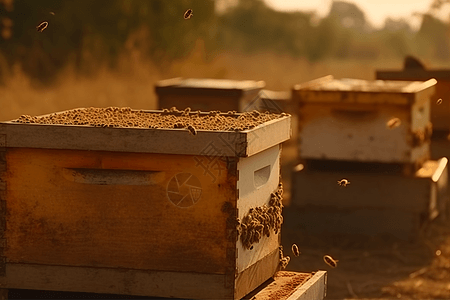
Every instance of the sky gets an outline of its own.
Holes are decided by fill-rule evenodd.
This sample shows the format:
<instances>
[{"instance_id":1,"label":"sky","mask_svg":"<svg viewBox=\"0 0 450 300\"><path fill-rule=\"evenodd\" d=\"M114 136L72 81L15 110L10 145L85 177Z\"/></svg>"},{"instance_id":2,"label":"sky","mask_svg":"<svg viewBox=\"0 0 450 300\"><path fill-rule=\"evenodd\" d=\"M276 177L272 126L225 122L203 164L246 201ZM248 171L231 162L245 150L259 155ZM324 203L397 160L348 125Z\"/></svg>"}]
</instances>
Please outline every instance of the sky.
<instances>
[{"instance_id":1,"label":"sky","mask_svg":"<svg viewBox=\"0 0 450 300\"><path fill-rule=\"evenodd\" d=\"M428 10L433 0L345 0L345 1L354 3L365 12L366 18L373 26L378 28L383 26L385 18L389 16L395 19L405 18L415 30L420 26L420 18L411 15L415 12L419 12L424 13ZM302 10L316 11L319 16L324 16L328 14L332 0L264 0L266 4L274 9L283 11ZM449 7L445 7L439 16L443 18L447 17L450 10Z\"/></svg>"}]
</instances>

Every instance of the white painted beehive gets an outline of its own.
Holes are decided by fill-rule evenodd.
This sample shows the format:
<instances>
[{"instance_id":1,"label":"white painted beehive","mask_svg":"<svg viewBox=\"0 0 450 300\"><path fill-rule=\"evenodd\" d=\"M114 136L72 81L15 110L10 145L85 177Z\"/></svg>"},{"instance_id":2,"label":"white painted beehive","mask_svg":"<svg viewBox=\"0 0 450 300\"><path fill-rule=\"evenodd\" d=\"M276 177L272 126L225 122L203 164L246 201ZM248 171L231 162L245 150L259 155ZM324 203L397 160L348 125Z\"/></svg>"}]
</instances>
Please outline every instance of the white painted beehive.
<instances>
[{"instance_id":1,"label":"white painted beehive","mask_svg":"<svg viewBox=\"0 0 450 300\"><path fill-rule=\"evenodd\" d=\"M293 89L293 99L297 106L298 117L299 151L300 158L306 160L316 160L321 159L341 161L406 164L419 165L430 157L430 138L432 130L430 119L430 97L434 92L436 80L432 79L424 82L390 81L369 81L354 79L334 79L331 75L300 85L296 85ZM394 118L400 119L400 125L394 128L388 127L389 121Z\"/></svg>"}]
</instances>

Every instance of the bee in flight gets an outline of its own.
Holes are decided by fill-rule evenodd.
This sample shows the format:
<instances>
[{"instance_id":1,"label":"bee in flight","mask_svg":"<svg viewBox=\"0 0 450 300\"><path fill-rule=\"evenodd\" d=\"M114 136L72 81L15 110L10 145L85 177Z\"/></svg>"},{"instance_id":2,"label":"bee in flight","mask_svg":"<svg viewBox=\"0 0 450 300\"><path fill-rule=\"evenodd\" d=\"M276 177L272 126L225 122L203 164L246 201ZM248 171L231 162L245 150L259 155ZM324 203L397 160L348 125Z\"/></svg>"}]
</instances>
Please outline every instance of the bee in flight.
<instances>
[{"instance_id":1,"label":"bee in flight","mask_svg":"<svg viewBox=\"0 0 450 300\"><path fill-rule=\"evenodd\" d=\"M338 185L342 187L345 187L351 183L346 179L342 179L342 180L337 181Z\"/></svg>"},{"instance_id":2,"label":"bee in flight","mask_svg":"<svg viewBox=\"0 0 450 300\"><path fill-rule=\"evenodd\" d=\"M401 125L401 120L398 118L394 118L390 119L387 123L387 127L391 129L395 128Z\"/></svg>"},{"instance_id":3,"label":"bee in flight","mask_svg":"<svg viewBox=\"0 0 450 300\"><path fill-rule=\"evenodd\" d=\"M48 26L48 22L46 21L44 21L40 23L36 28L38 32L43 32Z\"/></svg>"},{"instance_id":4,"label":"bee in flight","mask_svg":"<svg viewBox=\"0 0 450 300\"><path fill-rule=\"evenodd\" d=\"M333 259L331 256L327 255L326 254L323 258L324 262L330 266L330 267L335 268L337 267L337 264L338 260Z\"/></svg>"},{"instance_id":5,"label":"bee in flight","mask_svg":"<svg viewBox=\"0 0 450 300\"><path fill-rule=\"evenodd\" d=\"M186 20L191 18L193 15L193 11L192 9L188 9L184 14L184 19L186 19Z\"/></svg>"},{"instance_id":6,"label":"bee in flight","mask_svg":"<svg viewBox=\"0 0 450 300\"><path fill-rule=\"evenodd\" d=\"M437 100L436 104L438 105L442 104L442 100L443 101L441 98Z\"/></svg>"},{"instance_id":7,"label":"bee in flight","mask_svg":"<svg viewBox=\"0 0 450 300\"><path fill-rule=\"evenodd\" d=\"M293 244L291 248L292 252L294 255L294 256L298 257L300 254L300 252L298 246L295 244Z\"/></svg>"}]
</instances>

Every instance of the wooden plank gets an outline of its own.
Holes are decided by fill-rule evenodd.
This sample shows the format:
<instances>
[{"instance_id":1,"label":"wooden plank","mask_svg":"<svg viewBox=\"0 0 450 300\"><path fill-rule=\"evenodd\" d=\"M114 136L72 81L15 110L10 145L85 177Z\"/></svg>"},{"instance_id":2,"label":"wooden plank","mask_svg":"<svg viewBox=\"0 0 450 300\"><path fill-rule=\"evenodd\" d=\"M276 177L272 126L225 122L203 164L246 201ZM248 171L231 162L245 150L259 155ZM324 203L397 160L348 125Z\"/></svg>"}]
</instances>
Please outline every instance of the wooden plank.
<instances>
[{"instance_id":1,"label":"wooden plank","mask_svg":"<svg viewBox=\"0 0 450 300\"><path fill-rule=\"evenodd\" d=\"M273 120L250 130L239 132L197 130L198 134L194 136L184 129L154 129L132 128L106 128L83 126L28 124L4 122L8 139L8 147L59 149L110 151L146 153L183 154L188 155L206 155L205 150L212 145L219 152L219 156L238 156L243 157L255 154L290 138L290 114L279 119ZM255 139L256 143L251 142L255 136L261 137L264 133L264 138ZM269 133L274 135L269 138Z\"/></svg>"},{"instance_id":2,"label":"wooden plank","mask_svg":"<svg viewBox=\"0 0 450 300\"><path fill-rule=\"evenodd\" d=\"M278 249L277 249L268 255L251 266L243 271L237 274L236 281L236 288L235 292L234 299L240 299L255 289L262 284L268 279L273 276L279 267L279 262L280 258Z\"/></svg>"},{"instance_id":3,"label":"wooden plank","mask_svg":"<svg viewBox=\"0 0 450 300\"><path fill-rule=\"evenodd\" d=\"M183 272L166 272L146 270L142 270L64 266L57 266L30 264L15 264L9 263L6 270L8 276L0 278L0 284L1 288L20 289L45 290L75 292L81 292L130 295L156 297L200 299L233 299L232 290L224 288L224 275L220 275Z\"/></svg>"},{"instance_id":4,"label":"wooden plank","mask_svg":"<svg viewBox=\"0 0 450 300\"><path fill-rule=\"evenodd\" d=\"M237 185L239 196L237 203L239 213L238 217L241 221L247 215L250 209L269 204L271 193L277 190L280 179L280 158L281 150L279 144L265 151L246 158L240 158L238 164L239 178ZM242 244L240 239L237 243L237 272L240 272L257 262L260 259L268 255L273 251L278 250L280 233L276 234L272 232L269 237L263 236L259 243L254 244L254 248L250 250L245 249ZM258 177L256 170L268 170Z\"/></svg>"},{"instance_id":5,"label":"wooden plank","mask_svg":"<svg viewBox=\"0 0 450 300\"><path fill-rule=\"evenodd\" d=\"M326 293L327 275L326 271L318 271L305 283L301 286L288 298L285 300L321 300L326 297Z\"/></svg>"},{"instance_id":6,"label":"wooden plank","mask_svg":"<svg viewBox=\"0 0 450 300\"><path fill-rule=\"evenodd\" d=\"M168 94L184 96L189 95L219 96L240 97L248 93L254 93L256 90L256 94L266 85L264 81L241 80L243 81L236 80L220 79L203 79L189 78L185 79L181 78L175 78L173 79L166 80L161 83L162 84L156 83L155 87L155 91L159 96Z\"/></svg>"},{"instance_id":7,"label":"wooden plank","mask_svg":"<svg viewBox=\"0 0 450 300\"><path fill-rule=\"evenodd\" d=\"M246 135L246 140L247 144L246 151L246 156L251 156L257 153L279 144L290 139L292 135L291 118L290 114L289 116L274 120L270 121L259 126L251 130L243 131Z\"/></svg>"},{"instance_id":8,"label":"wooden plank","mask_svg":"<svg viewBox=\"0 0 450 300\"><path fill-rule=\"evenodd\" d=\"M320 159L341 160L365 162L406 163L410 163L412 154L410 153L411 147L407 141L410 125L409 119L411 118L410 111L398 106L391 105L382 109L373 105L353 105L351 110L350 105L328 104L307 104L303 105L300 112L301 118L299 122L299 156L304 159ZM399 127L390 131L385 124L394 116L398 117L402 123ZM418 156L423 155L423 151L417 151L413 154Z\"/></svg>"},{"instance_id":9,"label":"wooden plank","mask_svg":"<svg viewBox=\"0 0 450 300\"><path fill-rule=\"evenodd\" d=\"M222 274L226 272L227 233L226 224L228 215L220 210L225 202L236 201L235 177L228 175L226 162L217 162L222 171L216 174L216 181L206 174L204 170L196 165L196 160L191 156L86 151L8 148L7 156L8 166L8 188L7 199L8 213L6 237L9 244L5 254L9 262L55 265L86 266L192 272ZM98 178L105 175L104 170L116 170L123 175L129 170L151 173L158 172L143 186L132 171L131 177L117 181L117 176L109 177L112 171L108 171L104 180L109 184L73 180L72 176L65 173L67 169L87 169L89 173L94 169Z\"/></svg>"}]
</instances>

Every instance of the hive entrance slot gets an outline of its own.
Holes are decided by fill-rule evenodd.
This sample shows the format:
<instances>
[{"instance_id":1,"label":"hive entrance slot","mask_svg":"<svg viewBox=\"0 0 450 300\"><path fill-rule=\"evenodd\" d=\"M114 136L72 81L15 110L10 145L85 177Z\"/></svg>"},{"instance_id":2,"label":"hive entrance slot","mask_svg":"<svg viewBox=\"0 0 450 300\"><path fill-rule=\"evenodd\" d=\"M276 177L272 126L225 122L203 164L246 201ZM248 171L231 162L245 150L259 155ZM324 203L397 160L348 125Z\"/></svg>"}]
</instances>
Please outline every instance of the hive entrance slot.
<instances>
[{"instance_id":1,"label":"hive entrance slot","mask_svg":"<svg viewBox=\"0 0 450 300\"><path fill-rule=\"evenodd\" d=\"M270 176L270 165L267 166L262 168L255 171L254 172L254 183L256 188L258 188L265 184L268 180Z\"/></svg>"}]
</instances>

